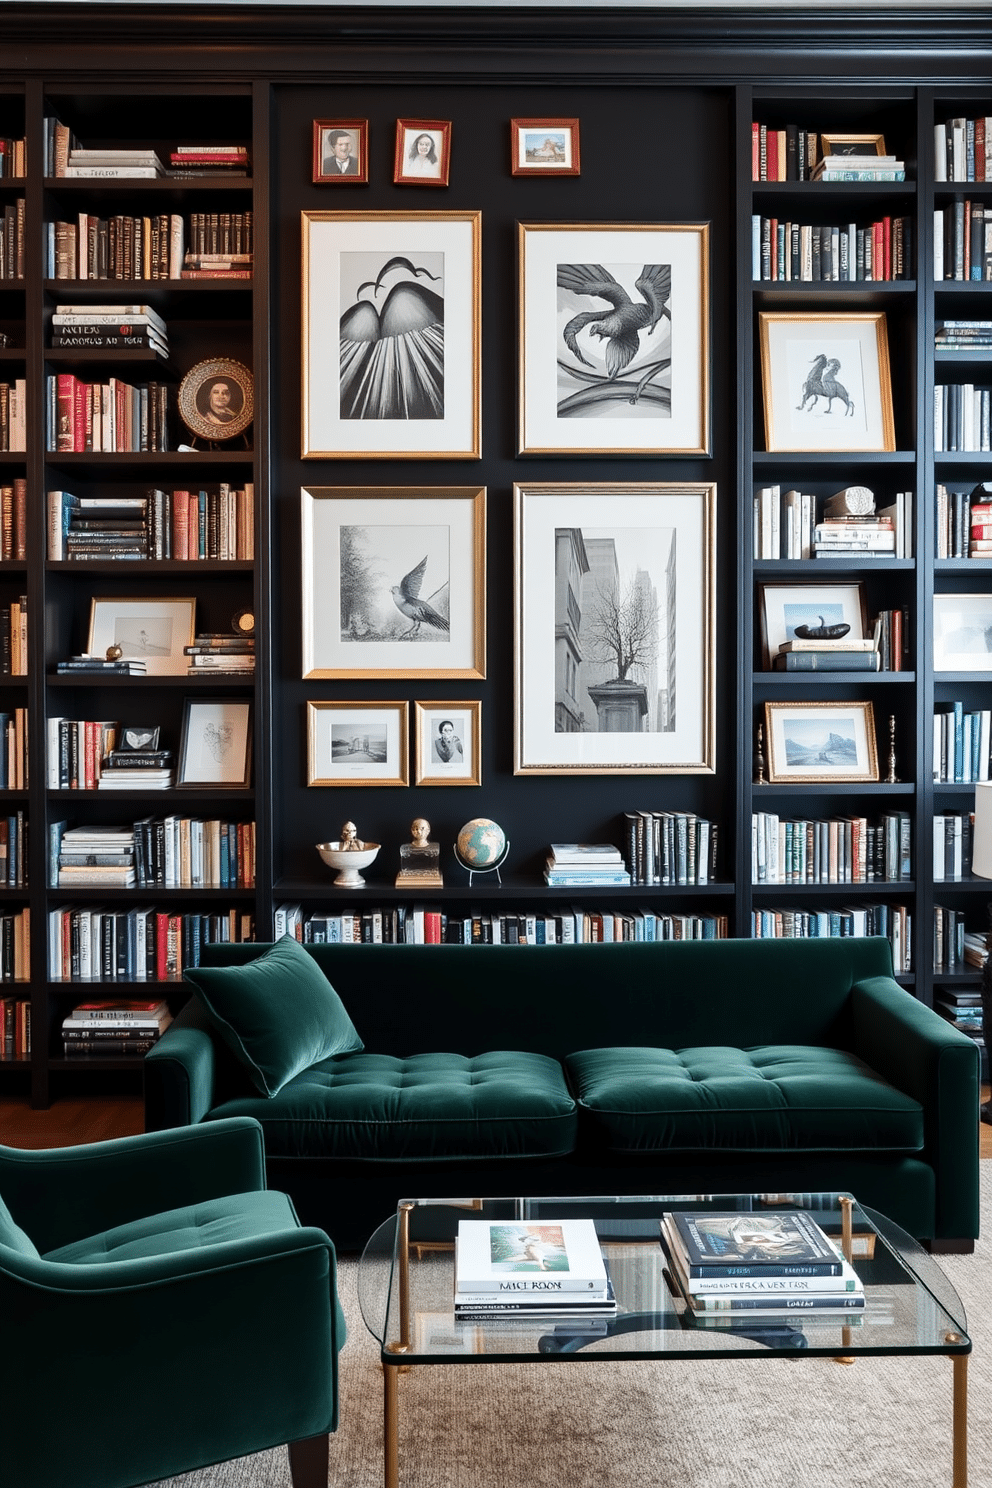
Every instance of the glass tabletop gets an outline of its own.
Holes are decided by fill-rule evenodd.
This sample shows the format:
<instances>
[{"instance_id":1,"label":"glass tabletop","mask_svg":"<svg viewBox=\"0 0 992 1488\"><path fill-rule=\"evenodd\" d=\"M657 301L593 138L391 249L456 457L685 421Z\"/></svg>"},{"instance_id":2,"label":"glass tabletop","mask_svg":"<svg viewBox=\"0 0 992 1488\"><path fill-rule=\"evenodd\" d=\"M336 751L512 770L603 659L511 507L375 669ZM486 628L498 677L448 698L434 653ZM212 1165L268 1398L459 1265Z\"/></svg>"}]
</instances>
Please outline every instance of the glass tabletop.
<instances>
[{"instance_id":1,"label":"glass tabletop","mask_svg":"<svg viewBox=\"0 0 992 1488\"><path fill-rule=\"evenodd\" d=\"M687 1308L660 1243L659 1218L668 1210L773 1214L803 1209L840 1246L843 1222L842 1195L831 1193L404 1200L369 1239L359 1266L359 1297L365 1324L392 1363L510 1362L559 1357L620 1358L679 1356L737 1357L747 1352L788 1356L798 1351L826 1356L970 1353L964 1307L946 1275L919 1243L884 1216L855 1202L851 1205L852 1263L864 1287L866 1302L862 1313L790 1312L746 1318L700 1317ZM592 1218L618 1303L615 1317L521 1318L510 1315L467 1321L454 1315L454 1242L460 1219L543 1222Z\"/></svg>"}]
</instances>

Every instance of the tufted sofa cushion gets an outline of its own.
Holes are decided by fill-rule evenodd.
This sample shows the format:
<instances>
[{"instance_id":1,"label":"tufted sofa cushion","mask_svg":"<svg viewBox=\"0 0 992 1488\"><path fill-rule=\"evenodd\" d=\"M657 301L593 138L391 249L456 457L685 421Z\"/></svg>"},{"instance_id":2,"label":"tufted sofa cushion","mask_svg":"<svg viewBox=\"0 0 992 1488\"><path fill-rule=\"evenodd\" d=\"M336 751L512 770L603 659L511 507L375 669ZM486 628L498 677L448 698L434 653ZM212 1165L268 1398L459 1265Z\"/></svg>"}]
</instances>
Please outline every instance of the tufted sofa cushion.
<instances>
[{"instance_id":1,"label":"tufted sofa cushion","mask_svg":"<svg viewBox=\"0 0 992 1488\"><path fill-rule=\"evenodd\" d=\"M571 1054L565 1063L579 1104L580 1127L585 1138L600 1148L626 1153L711 1149L717 1151L873 1150L915 1152L924 1146L923 1106L891 1085L858 1058L840 1050L799 1045L764 1045L745 1049L717 1046L680 1049L621 1047L588 1050Z\"/></svg>"},{"instance_id":2,"label":"tufted sofa cushion","mask_svg":"<svg viewBox=\"0 0 992 1488\"><path fill-rule=\"evenodd\" d=\"M263 1123L267 1156L326 1157L372 1161L503 1159L560 1156L573 1150L577 1128L576 1109L558 1062L542 1054L503 1051L471 1056L436 1052L405 1057L364 1052L328 1058L296 1076L271 1099L236 1098L210 1110L209 1119L249 1113Z\"/></svg>"}]
</instances>

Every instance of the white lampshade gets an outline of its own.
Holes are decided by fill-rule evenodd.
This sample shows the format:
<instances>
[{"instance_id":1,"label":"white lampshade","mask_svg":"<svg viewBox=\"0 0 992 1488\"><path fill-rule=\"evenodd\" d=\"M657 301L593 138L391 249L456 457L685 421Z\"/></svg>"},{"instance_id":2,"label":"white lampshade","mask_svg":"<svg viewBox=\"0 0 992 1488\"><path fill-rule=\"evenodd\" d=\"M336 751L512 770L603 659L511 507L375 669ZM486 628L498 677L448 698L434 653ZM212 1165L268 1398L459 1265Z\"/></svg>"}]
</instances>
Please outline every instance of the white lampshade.
<instances>
[{"instance_id":1,"label":"white lampshade","mask_svg":"<svg viewBox=\"0 0 992 1488\"><path fill-rule=\"evenodd\" d=\"M977 783L975 787L975 804L972 859L972 870L975 875L992 879L992 781Z\"/></svg>"}]
</instances>

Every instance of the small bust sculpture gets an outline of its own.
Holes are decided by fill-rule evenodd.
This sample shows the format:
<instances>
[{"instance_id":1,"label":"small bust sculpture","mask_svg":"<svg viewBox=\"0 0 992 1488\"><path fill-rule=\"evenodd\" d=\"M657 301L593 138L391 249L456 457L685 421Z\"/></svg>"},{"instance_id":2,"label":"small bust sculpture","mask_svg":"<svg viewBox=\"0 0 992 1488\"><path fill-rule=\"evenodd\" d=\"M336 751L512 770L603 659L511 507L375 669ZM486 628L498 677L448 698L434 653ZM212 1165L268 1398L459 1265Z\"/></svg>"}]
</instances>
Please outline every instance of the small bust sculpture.
<instances>
[{"instance_id":1,"label":"small bust sculpture","mask_svg":"<svg viewBox=\"0 0 992 1488\"><path fill-rule=\"evenodd\" d=\"M430 824L426 819L418 818L411 823L411 841L400 848L401 866L396 879L396 886L417 888L442 886L443 881L439 868L440 847L438 843L429 841Z\"/></svg>"},{"instance_id":2,"label":"small bust sculpture","mask_svg":"<svg viewBox=\"0 0 992 1488\"><path fill-rule=\"evenodd\" d=\"M364 851L365 843L357 837L357 830L354 822L348 821L343 824L340 832L339 851Z\"/></svg>"}]
</instances>

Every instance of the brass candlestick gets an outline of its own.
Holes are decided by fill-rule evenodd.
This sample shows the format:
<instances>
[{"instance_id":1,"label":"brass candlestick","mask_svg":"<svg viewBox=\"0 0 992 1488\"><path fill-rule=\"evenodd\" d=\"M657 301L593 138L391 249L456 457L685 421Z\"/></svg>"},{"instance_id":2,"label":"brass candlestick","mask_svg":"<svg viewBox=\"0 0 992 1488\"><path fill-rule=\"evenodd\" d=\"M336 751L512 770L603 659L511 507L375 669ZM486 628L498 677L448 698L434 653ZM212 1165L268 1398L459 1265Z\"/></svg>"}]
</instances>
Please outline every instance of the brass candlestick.
<instances>
[{"instance_id":1,"label":"brass candlestick","mask_svg":"<svg viewBox=\"0 0 992 1488\"><path fill-rule=\"evenodd\" d=\"M763 724L759 722L757 727L755 771L754 784L766 784Z\"/></svg>"},{"instance_id":2,"label":"brass candlestick","mask_svg":"<svg viewBox=\"0 0 992 1488\"><path fill-rule=\"evenodd\" d=\"M886 783L893 784L899 783L899 778L896 772L896 755L895 744L896 722L894 714L889 717L889 741L888 772L886 776Z\"/></svg>"}]
</instances>

